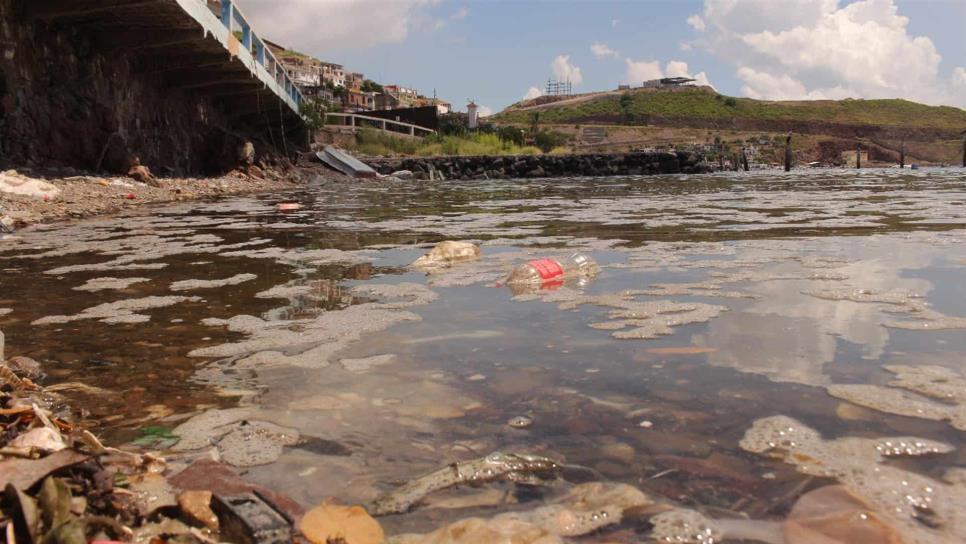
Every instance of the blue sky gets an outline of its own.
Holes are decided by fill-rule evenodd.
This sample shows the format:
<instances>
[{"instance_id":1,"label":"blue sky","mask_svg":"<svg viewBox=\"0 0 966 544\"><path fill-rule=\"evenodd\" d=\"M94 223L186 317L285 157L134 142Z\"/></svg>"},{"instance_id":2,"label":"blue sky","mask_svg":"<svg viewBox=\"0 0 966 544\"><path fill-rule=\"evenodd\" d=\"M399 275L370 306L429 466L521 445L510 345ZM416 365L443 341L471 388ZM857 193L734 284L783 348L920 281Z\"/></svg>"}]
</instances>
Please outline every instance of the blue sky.
<instances>
[{"instance_id":1,"label":"blue sky","mask_svg":"<svg viewBox=\"0 0 966 544\"><path fill-rule=\"evenodd\" d=\"M897 97L966 107L966 0L620 0L238 0L262 31L283 43L362 72L378 81L413 86L430 96L435 88L440 97L462 107L470 97L495 111L521 99L532 86L542 89L557 58L558 75L579 70L577 92L611 89L633 77L702 73L723 94L770 99L869 97ZM591 45L606 45L604 57L593 54Z\"/></svg>"}]
</instances>

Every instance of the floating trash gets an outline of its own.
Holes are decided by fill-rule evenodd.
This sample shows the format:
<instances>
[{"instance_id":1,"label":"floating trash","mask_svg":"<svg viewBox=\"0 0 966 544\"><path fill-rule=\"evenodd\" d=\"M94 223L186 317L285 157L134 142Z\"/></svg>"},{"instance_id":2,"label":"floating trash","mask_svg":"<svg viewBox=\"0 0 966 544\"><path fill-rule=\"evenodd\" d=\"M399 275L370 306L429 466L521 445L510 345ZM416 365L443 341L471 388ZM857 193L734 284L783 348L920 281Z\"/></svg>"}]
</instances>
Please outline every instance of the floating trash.
<instances>
[{"instance_id":1,"label":"floating trash","mask_svg":"<svg viewBox=\"0 0 966 544\"><path fill-rule=\"evenodd\" d=\"M533 423L533 421L530 417L524 416L518 416L511 418L508 422L508 426L518 429L522 429L530 427Z\"/></svg>"}]
</instances>

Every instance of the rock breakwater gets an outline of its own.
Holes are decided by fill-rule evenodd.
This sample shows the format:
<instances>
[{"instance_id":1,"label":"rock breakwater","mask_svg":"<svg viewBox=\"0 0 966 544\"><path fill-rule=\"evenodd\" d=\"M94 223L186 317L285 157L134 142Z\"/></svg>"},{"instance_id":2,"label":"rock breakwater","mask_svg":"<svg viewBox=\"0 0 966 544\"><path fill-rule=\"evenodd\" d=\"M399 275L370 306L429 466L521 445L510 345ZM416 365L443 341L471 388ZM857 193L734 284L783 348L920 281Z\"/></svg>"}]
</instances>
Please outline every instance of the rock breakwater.
<instances>
[{"instance_id":1,"label":"rock breakwater","mask_svg":"<svg viewBox=\"0 0 966 544\"><path fill-rule=\"evenodd\" d=\"M707 168L697 155L687 152L643 152L635 153L551 155L424 157L381 158L365 161L382 175L402 170L411 170L418 179L480 179L607 176L624 175L691 174L708 172Z\"/></svg>"}]
</instances>

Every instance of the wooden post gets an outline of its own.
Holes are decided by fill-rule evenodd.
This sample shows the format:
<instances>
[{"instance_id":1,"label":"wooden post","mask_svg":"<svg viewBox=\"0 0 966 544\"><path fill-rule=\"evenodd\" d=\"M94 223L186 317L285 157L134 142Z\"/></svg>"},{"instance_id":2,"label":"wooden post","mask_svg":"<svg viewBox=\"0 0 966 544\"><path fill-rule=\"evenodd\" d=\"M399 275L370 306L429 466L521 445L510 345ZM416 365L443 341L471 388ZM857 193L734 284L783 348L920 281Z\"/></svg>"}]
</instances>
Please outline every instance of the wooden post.
<instances>
[{"instance_id":1,"label":"wooden post","mask_svg":"<svg viewBox=\"0 0 966 544\"><path fill-rule=\"evenodd\" d=\"M789 172L791 169L793 157L791 146L791 134L788 134L786 138L785 150L784 165L785 172Z\"/></svg>"},{"instance_id":2,"label":"wooden post","mask_svg":"<svg viewBox=\"0 0 966 544\"><path fill-rule=\"evenodd\" d=\"M861 144L857 144L856 153L856 167L857 169L861 169Z\"/></svg>"},{"instance_id":3,"label":"wooden post","mask_svg":"<svg viewBox=\"0 0 966 544\"><path fill-rule=\"evenodd\" d=\"M903 136L900 146L900 169L904 169L905 165L905 141Z\"/></svg>"},{"instance_id":4,"label":"wooden post","mask_svg":"<svg viewBox=\"0 0 966 544\"><path fill-rule=\"evenodd\" d=\"M744 172L748 172L749 170L749 165L746 148L743 147L741 151L741 160Z\"/></svg>"},{"instance_id":5,"label":"wooden post","mask_svg":"<svg viewBox=\"0 0 966 544\"><path fill-rule=\"evenodd\" d=\"M963 156L962 165L965 169L966 167L966 131L963 131Z\"/></svg>"}]
</instances>

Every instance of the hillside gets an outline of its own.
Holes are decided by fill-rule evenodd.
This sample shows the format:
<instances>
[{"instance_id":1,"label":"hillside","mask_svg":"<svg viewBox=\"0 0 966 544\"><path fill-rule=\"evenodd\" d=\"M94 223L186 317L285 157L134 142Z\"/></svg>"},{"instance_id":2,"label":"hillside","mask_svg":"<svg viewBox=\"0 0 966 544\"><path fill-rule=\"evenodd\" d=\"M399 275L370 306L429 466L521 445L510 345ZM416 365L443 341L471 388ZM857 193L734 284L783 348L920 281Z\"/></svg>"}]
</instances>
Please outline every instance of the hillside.
<instances>
[{"instance_id":1,"label":"hillside","mask_svg":"<svg viewBox=\"0 0 966 544\"><path fill-rule=\"evenodd\" d=\"M661 124L672 122L685 126L746 128L750 130L791 130L795 132L815 133L815 130L800 130L809 124L840 127L908 128L930 139L940 137L955 138L966 126L966 111L958 108L929 106L899 99L822 101L797 101L775 102L721 96L706 86L671 90L637 89L626 92L631 98L626 111L620 103L625 92L615 91L580 96L556 102L533 105L540 100L515 104L491 118L497 123L531 123L532 112L540 112L540 123L584 123Z\"/></svg>"},{"instance_id":2,"label":"hillside","mask_svg":"<svg viewBox=\"0 0 966 544\"><path fill-rule=\"evenodd\" d=\"M903 140L910 161L932 164L958 163L961 157L962 133L966 128L966 109L930 106L899 99L820 101L766 101L722 96L709 87L686 87L673 89L639 89L584 94L563 99L544 97L516 104L489 118L497 124L532 125L535 113L539 113L539 124L571 135L578 150L611 150L684 145L707 145L720 140L740 147L747 141L766 139L783 142L785 133L798 134L792 141L800 160L842 165L859 144L868 149L874 160L886 164L897 162ZM585 138L589 133L596 138Z\"/></svg>"}]
</instances>

